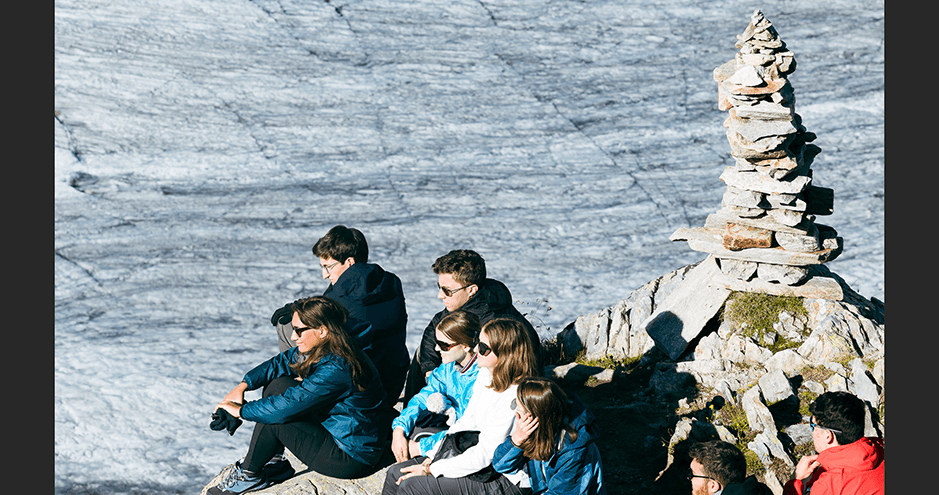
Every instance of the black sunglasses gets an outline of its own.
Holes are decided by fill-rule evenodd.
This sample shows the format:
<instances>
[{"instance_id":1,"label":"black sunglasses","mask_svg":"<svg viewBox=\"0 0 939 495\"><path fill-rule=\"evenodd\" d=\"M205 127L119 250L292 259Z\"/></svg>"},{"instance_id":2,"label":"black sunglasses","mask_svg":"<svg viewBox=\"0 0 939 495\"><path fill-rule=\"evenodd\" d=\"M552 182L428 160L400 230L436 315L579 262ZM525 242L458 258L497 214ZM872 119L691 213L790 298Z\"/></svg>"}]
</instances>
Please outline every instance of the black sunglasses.
<instances>
[{"instance_id":1,"label":"black sunglasses","mask_svg":"<svg viewBox=\"0 0 939 495\"><path fill-rule=\"evenodd\" d=\"M448 343L438 340L435 339L436 345L443 351L448 351L455 346L460 344L455 342L453 343Z\"/></svg>"},{"instance_id":2,"label":"black sunglasses","mask_svg":"<svg viewBox=\"0 0 939 495\"><path fill-rule=\"evenodd\" d=\"M454 289L442 286L441 287L438 282L438 289L443 292L446 297L452 297L452 295L461 290L471 286L474 284L469 284L465 286Z\"/></svg>"},{"instance_id":3,"label":"black sunglasses","mask_svg":"<svg viewBox=\"0 0 939 495\"><path fill-rule=\"evenodd\" d=\"M309 330L313 327L301 327L300 328L296 328L292 329L298 334L296 335L301 336L304 331Z\"/></svg>"},{"instance_id":4,"label":"black sunglasses","mask_svg":"<svg viewBox=\"0 0 939 495\"><path fill-rule=\"evenodd\" d=\"M480 341L479 341L476 346L478 349L479 355L483 356L487 356L492 350L488 345Z\"/></svg>"}]
</instances>

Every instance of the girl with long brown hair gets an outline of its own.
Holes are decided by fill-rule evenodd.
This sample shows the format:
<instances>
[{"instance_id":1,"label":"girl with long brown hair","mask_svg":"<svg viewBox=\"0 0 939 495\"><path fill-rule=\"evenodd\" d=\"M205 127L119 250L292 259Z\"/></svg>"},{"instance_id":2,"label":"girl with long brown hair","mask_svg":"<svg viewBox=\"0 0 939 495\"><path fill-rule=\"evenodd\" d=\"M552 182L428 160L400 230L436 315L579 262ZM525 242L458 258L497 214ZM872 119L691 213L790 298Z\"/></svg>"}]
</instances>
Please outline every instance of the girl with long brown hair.
<instances>
[{"instance_id":1,"label":"girl with long brown hair","mask_svg":"<svg viewBox=\"0 0 939 495\"><path fill-rule=\"evenodd\" d=\"M209 489L210 495L230 495L259 490L269 485L273 476L280 478L292 476L293 472L272 473L264 467L274 456L281 455L286 447L311 469L325 475L340 478L355 478L366 476L380 459L382 448L379 423L379 406L385 395L376 368L343 328L349 314L343 306L327 297L318 296L299 300L293 304L292 336L297 346L279 354L248 372L241 383L230 392L216 408L234 417L256 422L248 452L242 462L237 462L219 484ZM265 387L263 397L255 401L244 402L244 391Z\"/></svg>"},{"instance_id":2,"label":"girl with long brown hair","mask_svg":"<svg viewBox=\"0 0 939 495\"><path fill-rule=\"evenodd\" d=\"M599 433L595 424L595 417L574 394L570 398L554 381L542 377L527 377L518 384L515 412L518 418L512 435L497 448L494 455L493 466L496 471L505 473L520 471L527 467L531 489L534 495L601 495L606 493L602 478L602 465L599 451L595 443Z\"/></svg>"},{"instance_id":3,"label":"girl with long brown hair","mask_svg":"<svg viewBox=\"0 0 939 495\"><path fill-rule=\"evenodd\" d=\"M518 383L525 377L539 375L534 347L525 327L513 319L497 318L484 325L476 345L478 373L466 412L447 430L447 436L430 451L426 457L421 456L390 466L382 492L383 495L404 494L508 494L519 495L527 484L527 476L523 471L501 474L490 469L496 447L504 441L511 432L516 416L512 408ZM449 455L445 447L450 445L459 446ZM454 439L479 438L473 443Z\"/></svg>"}]
</instances>

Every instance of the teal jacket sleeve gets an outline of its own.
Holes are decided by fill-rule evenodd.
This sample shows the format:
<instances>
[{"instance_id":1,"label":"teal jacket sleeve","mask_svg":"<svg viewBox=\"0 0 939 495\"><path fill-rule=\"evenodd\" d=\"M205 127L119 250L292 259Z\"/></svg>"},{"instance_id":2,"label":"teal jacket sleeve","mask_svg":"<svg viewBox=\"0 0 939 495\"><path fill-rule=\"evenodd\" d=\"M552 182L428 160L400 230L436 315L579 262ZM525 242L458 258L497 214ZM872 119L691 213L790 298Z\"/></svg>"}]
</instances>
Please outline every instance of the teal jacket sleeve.
<instances>
[{"instance_id":1,"label":"teal jacket sleeve","mask_svg":"<svg viewBox=\"0 0 939 495\"><path fill-rule=\"evenodd\" d=\"M452 406L446 398L448 388L453 386L447 378L445 366L440 366L432 372L431 376L428 378L427 383L418 393L413 396L406 406L401 412L392 422L392 430L401 427L408 436L412 431L419 415L422 410L427 410L427 400L430 395L436 392L443 394L445 398L445 408Z\"/></svg>"},{"instance_id":2,"label":"teal jacket sleeve","mask_svg":"<svg viewBox=\"0 0 939 495\"><path fill-rule=\"evenodd\" d=\"M275 356L246 373L243 379L248 386L248 390L255 390L268 384L273 380L282 376L298 376L289 366L295 359L299 351L297 348L292 348Z\"/></svg>"},{"instance_id":3,"label":"teal jacket sleeve","mask_svg":"<svg viewBox=\"0 0 939 495\"><path fill-rule=\"evenodd\" d=\"M328 414L328 410L343 397L351 393L353 386L350 373L344 361L327 357L311 367L311 373L296 386L290 388L280 395L273 395L245 403L241 410L241 415L243 419L266 424L276 424L283 423L301 414L319 406L328 409L322 412L324 416Z\"/></svg>"}]
</instances>

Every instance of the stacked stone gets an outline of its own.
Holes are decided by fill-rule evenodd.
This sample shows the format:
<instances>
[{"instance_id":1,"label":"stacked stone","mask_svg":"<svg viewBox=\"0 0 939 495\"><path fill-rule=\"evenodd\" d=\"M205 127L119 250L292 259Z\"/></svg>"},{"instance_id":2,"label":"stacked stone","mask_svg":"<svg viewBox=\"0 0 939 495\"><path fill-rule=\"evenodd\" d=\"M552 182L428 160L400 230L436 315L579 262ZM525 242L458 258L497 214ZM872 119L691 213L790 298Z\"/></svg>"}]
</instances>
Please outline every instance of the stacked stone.
<instances>
[{"instance_id":1,"label":"stacked stone","mask_svg":"<svg viewBox=\"0 0 939 495\"><path fill-rule=\"evenodd\" d=\"M735 164L725 168L720 177L727 185L720 210L707 218L704 228L680 228L669 239L686 240L692 249L710 253L717 257L722 273L735 280L727 285L732 289L783 294L798 294L799 290L781 290L780 286L795 287L825 272L813 268L838 256L842 249L842 240L832 228L814 222L817 215L830 215L833 210L833 190L812 185L811 164L821 148L811 143L816 136L805 129L795 109L794 90L786 77L796 69L796 61L768 19L757 9L744 32L739 34L735 58L715 69L712 75L718 84L718 107L730 113L724 124ZM826 298L840 299L840 289L828 281L819 281L829 289Z\"/></svg>"}]
</instances>

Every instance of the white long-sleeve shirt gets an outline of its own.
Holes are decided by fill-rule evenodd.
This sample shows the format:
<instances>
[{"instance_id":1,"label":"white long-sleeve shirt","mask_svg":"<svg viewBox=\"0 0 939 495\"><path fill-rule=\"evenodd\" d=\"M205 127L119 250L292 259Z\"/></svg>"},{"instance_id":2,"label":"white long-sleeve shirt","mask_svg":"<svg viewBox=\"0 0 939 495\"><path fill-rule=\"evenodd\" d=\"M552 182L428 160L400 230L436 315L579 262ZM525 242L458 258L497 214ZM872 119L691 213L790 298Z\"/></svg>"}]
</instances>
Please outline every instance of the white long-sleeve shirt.
<instances>
[{"instance_id":1,"label":"white long-sleeve shirt","mask_svg":"<svg viewBox=\"0 0 939 495\"><path fill-rule=\"evenodd\" d=\"M502 392L496 392L488 387L492 380L491 370L487 368L480 368L473 389L472 396L463 415L448 430L447 435L462 431L480 431L478 443L457 456L447 459L431 462L430 467L431 475L457 478L471 474L491 464L496 448L512 433L516 417L511 407L512 400L516 398L517 385L512 385ZM504 475L512 482L521 486L527 486L527 473L519 472ZM438 443L427 456L433 458L443 441Z\"/></svg>"}]
</instances>

